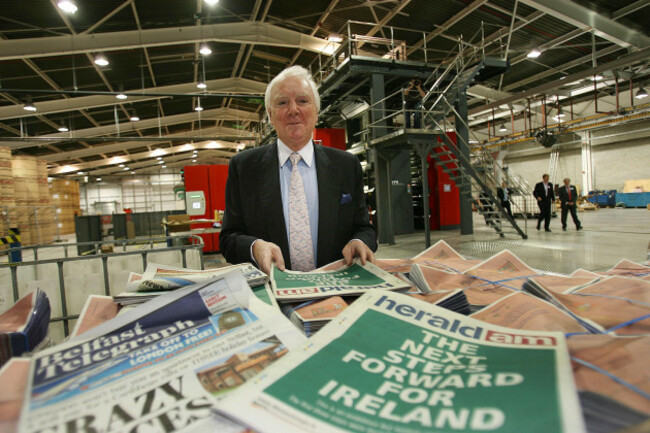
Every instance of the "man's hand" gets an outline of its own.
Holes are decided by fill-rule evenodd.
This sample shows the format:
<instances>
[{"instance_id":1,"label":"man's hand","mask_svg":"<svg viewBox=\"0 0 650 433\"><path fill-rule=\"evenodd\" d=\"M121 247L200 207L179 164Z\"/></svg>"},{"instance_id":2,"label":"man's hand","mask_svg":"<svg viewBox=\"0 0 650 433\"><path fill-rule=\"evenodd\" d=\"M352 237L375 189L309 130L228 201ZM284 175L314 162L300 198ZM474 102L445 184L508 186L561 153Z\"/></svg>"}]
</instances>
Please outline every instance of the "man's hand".
<instances>
[{"instance_id":1,"label":"man's hand","mask_svg":"<svg viewBox=\"0 0 650 433\"><path fill-rule=\"evenodd\" d=\"M253 246L253 257L262 271L268 275L270 273L272 261L276 263L277 268L283 271L285 270L285 264L280 247L273 243L258 239Z\"/></svg>"},{"instance_id":2,"label":"man's hand","mask_svg":"<svg viewBox=\"0 0 650 433\"><path fill-rule=\"evenodd\" d=\"M541 198L539 197L537 197L537 201L541 201Z\"/></svg>"},{"instance_id":3,"label":"man's hand","mask_svg":"<svg viewBox=\"0 0 650 433\"><path fill-rule=\"evenodd\" d=\"M374 262L375 260L374 254L370 248L362 241L357 239L352 239L354 240L349 241L343 249L342 252L346 265L351 265L355 257L360 257L362 265L365 265L367 261Z\"/></svg>"}]
</instances>

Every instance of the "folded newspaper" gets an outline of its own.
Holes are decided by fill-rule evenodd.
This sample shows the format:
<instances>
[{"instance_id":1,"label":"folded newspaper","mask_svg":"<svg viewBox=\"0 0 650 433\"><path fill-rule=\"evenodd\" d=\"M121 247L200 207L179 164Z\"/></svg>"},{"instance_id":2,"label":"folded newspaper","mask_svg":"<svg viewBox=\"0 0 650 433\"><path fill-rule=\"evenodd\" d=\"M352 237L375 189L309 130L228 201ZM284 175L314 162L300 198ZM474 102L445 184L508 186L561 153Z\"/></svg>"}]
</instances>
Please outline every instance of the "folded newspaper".
<instances>
[{"instance_id":1,"label":"folded newspaper","mask_svg":"<svg viewBox=\"0 0 650 433\"><path fill-rule=\"evenodd\" d=\"M47 334L51 311L49 299L42 290L38 289L22 298L8 310L0 315L0 367L13 356L18 356L26 352L31 351L45 338Z\"/></svg>"},{"instance_id":2,"label":"folded newspaper","mask_svg":"<svg viewBox=\"0 0 650 433\"><path fill-rule=\"evenodd\" d=\"M290 433L369 432L553 432L581 433L585 430L573 379L565 339L562 333L514 330L487 324L405 296L387 291L371 290L358 299L317 334L249 382L216 404L217 411L257 431Z\"/></svg>"},{"instance_id":3,"label":"folded newspaper","mask_svg":"<svg viewBox=\"0 0 650 433\"><path fill-rule=\"evenodd\" d=\"M261 286L268 282L268 276L251 264L247 263L206 270L197 270L150 263L149 263L141 279L130 282L127 286L126 291L144 292L157 292L176 289L182 287L216 278L232 270L239 270L251 287Z\"/></svg>"},{"instance_id":4,"label":"folded newspaper","mask_svg":"<svg viewBox=\"0 0 650 433\"><path fill-rule=\"evenodd\" d=\"M280 309L292 322L308 336L312 335L340 314L349 305L341 296L332 296L332 297L320 300L313 300L302 302L284 304Z\"/></svg>"},{"instance_id":5,"label":"folded newspaper","mask_svg":"<svg viewBox=\"0 0 650 433\"><path fill-rule=\"evenodd\" d=\"M220 431L242 431L241 427L229 421L215 417L211 410L213 402L252 378L306 339L280 312L257 299L240 273L235 271L206 282L175 290L101 324L66 342L35 354L31 360L28 385L20 421L20 432L66 431L66 432L178 431L197 422L206 423Z\"/></svg>"},{"instance_id":6,"label":"folded newspaper","mask_svg":"<svg viewBox=\"0 0 650 433\"><path fill-rule=\"evenodd\" d=\"M274 295L278 302L285 302L295 300L305 300L329 297L335 295L345 296L350 295L359 295L370 289L377 289L395 291L411 288L410 284L383 270L377 266L369 262L362 266L359 262L355 262L351 265L342 267L336 270L312 272L282 271L273 266L271 272L271 284Z\"/></svg>"}]
</instances>

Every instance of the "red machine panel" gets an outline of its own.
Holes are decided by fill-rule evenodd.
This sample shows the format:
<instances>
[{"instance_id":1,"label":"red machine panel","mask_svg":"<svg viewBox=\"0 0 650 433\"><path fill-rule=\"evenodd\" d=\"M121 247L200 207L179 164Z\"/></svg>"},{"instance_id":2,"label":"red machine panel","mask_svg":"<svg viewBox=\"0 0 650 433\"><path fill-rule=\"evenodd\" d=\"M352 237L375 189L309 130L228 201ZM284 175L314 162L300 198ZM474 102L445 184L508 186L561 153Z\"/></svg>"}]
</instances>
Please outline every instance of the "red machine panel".
<instances>
[{"instance_id":1,"label":"red machine panel","mask_svg":"<svg viewBox=\"0 0 650 433\"><path fill-rule=\"evenodd\" d=\"M439 163L429 155L428 160L429 165L428 180L430 192L429 201L429 205L431 210L430 227L433 230L449 229L458 227L460 224L460 201L459 190L454 181L450 179L449 174L443 171L444 163ZM455 160L454 155L441 155L440 160ZM435 148L434 152L443 152L448 150L447 145ZM447 135L454 144L456 144L456 134L452 132ZM451 169L456 164L445 164Z\"/></svg>"},{"instance_id":2,"label":"red machine panel","mask_svg":"<svg viewBox=\"0 0 650 433\"><path fill-rule=\"evenodd\" d=\"M228 174L228 165L221 164L223 165L209 165L209 189L211 212L211 218L216 218L218 211L225 211L225 191ZM213 235L213 251L220 251L219 244L219 233ZM208 194L206 191L206 197Z\"/></svg>"},{"instance_id":3,"label":"red machine panel","mask_svg":"<svg viewBox=\"0 0 650 433\"><path fill-rule=\"evenodd\" d=\"M345 129L341 128L318 128L314 130L313 137L314 141L319 141L325 146L336 148L342 150L346 150L347 146L346 147Z\"/></svg>"}]
</instances>

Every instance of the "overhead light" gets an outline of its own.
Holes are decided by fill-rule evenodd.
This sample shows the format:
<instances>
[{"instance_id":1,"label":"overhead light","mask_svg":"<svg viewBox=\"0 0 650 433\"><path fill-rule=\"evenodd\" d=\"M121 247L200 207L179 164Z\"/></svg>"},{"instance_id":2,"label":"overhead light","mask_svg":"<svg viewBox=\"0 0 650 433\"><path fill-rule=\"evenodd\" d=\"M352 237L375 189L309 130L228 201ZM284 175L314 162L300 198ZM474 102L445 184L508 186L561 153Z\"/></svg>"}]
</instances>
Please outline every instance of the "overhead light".
<instances>
[{"instance_id":1,"label":"overhead light","mask_svg":"<svg viewBox=\"0 0 650 433\"><path fill-rule=\"evenodd\" d=\"M193 153L197 154L195 153L198 153L198 149L194 149L193 152Z\"/></svg>"},{"instance_id":2,"label":"overhead light","mask_svg":"<svg viewBox=\"0 0 650 433\"><path fill-rule=\"evenodd\" d=\"M76 174L80 175L84 175L86 173L82 171L80 171Z\"/></svg>"},{"instance_id":3,"label":"overhead light","mask_svg":"<svg viewBox=\"0 0 650 433\"><path fill-rule=\"evenodd\" d=\"M541 51L537 48L533 48L527 53L526 57L529 58L537 58L541 55Z\"/></svg>"},{"instance_id":4,"label":"overhead light","mask_svg":"<svg viewBox=\"0 0 650 433\"><path fill-rule=\"evenodd\" d=\"M131 169L128 167L124 167L123 170L126 171L127 171Z\"/></svg>"},{"instance_id":5,"label":"overhead light","mask_svg":"<svg viewBox=\"0 0 650 433\"><path fill-rule=\"evenodd\" d=\"M119 168L120 167L122 168L126 166L123 164L119 164Z\"/></svg>"},{"instance_id":6,"label":"overhead light","mask_svg":"<svg viewBox=\"0 0 650 433\"><path fill-rule=\"evenodd\" d=\"M193 159L192 162L195 163L198 161L195 159Z\"/></svg>"},{"instance_id":7,"label":"overhead light","mask_svg":"<svg viewBox=\"0 0 650 433\"><path fill-rule=\"evenodd\" d=\"M161 168L167 168L167 166L166 165L162 165Z\"/></svg>"},{"instance_id":8,"label":"overhead light","mask_svg":"<svg viewBox=\"0 0 650 433\"><path fill-rule=\"evenodd\" d=\"M160 157L157 157L157 160L161 160L164 158Z\"/></svg>"},{"instance_id":9,"label":"overhead light","mask_svg":"<svg viewBox=\"0 0 650 433\"><path fill-rule=\"evenodd\" d=\"M164 161L160 160L159 162L158 160L158 164L164 164Z\"/></svg>"},{"instance_id":10,"label":"overhead light","mask_svg":"<svg viewBox=\"0 0 650 433\"><path fill-rule=\"evenodd\" d=\"M105 66L109 65L109 62L105 56L101 54L99 54L95 57L94 62L95 64L99 66Z\"/></svg>"},{"instance_id":11,"label":"overhead light","mask_svg":"<svg viewBox=\"0 0 650 433\"><path fill-rule=\"evenodd\" d=\"M205 89L207 88L207 84L204 82L202 81L196 84L197 88L201 89Z\"/></svg>"},{"instance_id":12,"label":"overhead light","mask_svg":"<svg viewBox=\"0 0 650 433\"><path fill-rule=\"evenodd\" d=\"M37 111L37 109L34 105L30 96L27 97L27 102L24 104L23 109L26 111L33 112Z\"/></svg>"},{"instance_id":13,"label":"overhead light","mask_svg":"<svg viewBox=\"0 0 650 433\"><path fill-rule=\"evenodd\" d=\"M341 35L332 33L327 38L328 41L330 42L339 43L343 41L343 37Z\"/></svg>"},{"instance_id":14,"label":"overhead light","mask_svg":"<svg viewBox=\"0 0 650 433\"><path fill-rule=\"evenodd\" d=\"M58 2L58 7L63 11L69 14L74 14L78 9L76 5L73 1L69 0L62 0Z\"/></svg>"},{"instance_id":15,"label":"overhead light","mask_svg":"<svg viewBox=\"0 0 650 433\"><path fill-rule=\"evenodd\" d=\"M555 117L559 119L560 118L566 117L565 116L565 114L561 111L559 111L557 115Z\"/></svg>"},{"instance_id":16,"label":"overhead light","mask_svg":"<svg viewBox=\"0 0 650 433\"><path fill-rule=\"evenodd\" d=\"M100 177L99 177L95 179L97 180L95 181L99 182L103 179Z\"/></svg>"},{"instance_id":17,"label":"overhead light","mask_svg":"<svg viewBox=\"0 0 650 433\"><path fill-rule=\"evenodd\" d=\"M590 78L594 81L599 81L603 79L603 75L599 74L597 74L593 76Z\"/></svg>"},{"instance_id":18,"label":"overhead light","mask_svg":"<svg viewBox=\"0 0 650 433\"><path fill-rule=\"evenodd\" d=\"M212 51L208 45L204 43L205 44L201 44L199 51L199 53L206 56L212 54Z\"/></svg>"},{"instance_id":19,"label":"overhead light","mask_svg":"<svg viewBox=\"0 0 650 433\"><path fill-rule=\"evenodd\" d=\"M134 113L134 114L131 115L129 119L130 121L135 122L139 121L140 119L138 115Z\"/></svg>"},{"instance_id":20,"label":"overhead light","mask_svg":"<svg viewBox=\"0 0 650 433\"><path fill-rule=\"evenodd\" d=\"M639 88L635 97L637 99L642 99L648 97L648 95L647 91L643 88Z\"/></svg>"},{"instance_id":21,"label":"overhead light","mask_svg":"<svg viewBox=\"0 0 650 433\"><path fill-rule=\"evenodd\" d=\"M506 132L508 131L505 125L506 124L502 124L499 128L498 131L502 132Z\"/></svg>"},{"instance_id":22,"label":"overhead light","mask_svg":"<svg viewBox=\"0 0 650 433\"><path fill-rule=\"evenodd\" d=\"M120 92L120 93L116 95L116 98L120 100L124 100L128 98L128 96L122 92Z\"/></svg>"},{"instance_id":23,"label":"overhead light","mask_svg":"<svg viewBox=\"0 0 650 433\"><path fill-rule=\"evenodd\" d=\"M136 174L136 171L132 171L131 174L134 175Z\"/></svg>"},{"instance_id":24,"label":"overhead light","mask_svg":"<svg viewBox=\"0 0 650 433\"><path fill-rule=\"evenodd\" d=\"M197 98L197 104L195 108L193 109L196 111L203 111L203 108L200 103L200 98Z\"/></svg>"},{"instance_id":25,"label":"overhead light","mask_svg":"<svg viewBox=\"0 0 650 433\"><path fill-rule=\"evenodd\" d=\"M213 6L217 4L218 2L219 4L219 0L204 0L208 5Z\"/></svg>"},{"instance_id":26,"label":"overhead light","mask_svg":"<svg viewBox=\"0 0 650 433\"><path fill-rule=\"evenodd\" d=\"M57 128L59 132L67 132L70 130L64 125L62 125Z\"/></svg>"}]
</instances>

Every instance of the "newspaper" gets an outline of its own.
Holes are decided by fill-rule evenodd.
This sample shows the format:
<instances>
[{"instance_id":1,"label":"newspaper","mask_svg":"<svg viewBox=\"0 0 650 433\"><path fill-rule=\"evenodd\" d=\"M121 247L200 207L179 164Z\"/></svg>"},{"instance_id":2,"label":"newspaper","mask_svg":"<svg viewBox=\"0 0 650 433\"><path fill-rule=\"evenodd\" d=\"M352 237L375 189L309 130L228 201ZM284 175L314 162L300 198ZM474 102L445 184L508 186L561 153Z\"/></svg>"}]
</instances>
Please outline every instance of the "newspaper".
<instances>
[{"instance_id":1,"label":"newspaper","mask_svg":"<svg viewBox=\"0 0 650 433\"><path fill-rule=\"evenodd\" d=\"M470 316L474 318L492 324L517 329L522 329L534 331L560 331L566 333L586 332L586 328L566 312L551 304L526 293L518 292L509 295L486 307L480 311Z\"/></svg>"},{"instance_id":2,"label":"newspaper","mask_svg":"<svg viewBox=\"0 0 650 433\"><path fill-rule=\"evenodd\" d=\"M145 292L157 292L171 290L216 278L228 272L236 269L240 271L251 287L259 286L268 282L268 276L251 264L247 263L219 268L206 270L195 270L151 263L149 263L141 279L130 282L127 286L126 291Z\"/></svg>"},{"instance_id":3,"label":"newspaper","mask_svg":"<svg viewBox=\"0 0 650 433\"><path fill-rule=\"evenodd\" d=\"M414 294L410 294L411 297L425 302L431 304L435 304L443 308L462 314L467 315L470 311L470 307L466 296L462 290L458 289L446 292L438 293Z\"/></svg>"},{"instance_id":4,"label":"newspaper","mask_svg":"<svg viewBox=\"0 0 650 433\"><path fill-rule=\"evenodd\" d=\"M614 267L607 271L607 274L612 275L617 275L630 277L637 278L642 278L647 277L650 273L650 266L639 264L629 260L623 259L617 263Z\"/></svg>"},{"instance_id":5,"label":"newspaper","mask_svg":"<svg viewBox=\"0 0 650 433\"><path fill-rule=\"evenodd\" d=\"M45 293L41 289L37 289L16 302L11 308L0 315L0 367L13 356L18 356L33 350L43 341L47 334L51 311L50 303Z\"/></svg>"},{"instance_id":6,"label":"newspaper","mask_svg":"<svg viewBox=\"0 0 650 433\"><path fill-rule=\"evenodd\" d=\"M31 361L28 386L20 420L20 432L69 431L89 432L158 431L177 431L205 418L211 426L216 423L228 431L241 429L227 421L211 419L211 407L213 402L254 376L306 339L277 309L264 304L255 297L240 272L235 271L209 281L172 291L98 326L62 344L35 354Z\"/></svg>"},{"instance_id":7,"label":"newspaper","mask_svg":"<svg viewBox=\"0 0 650 433\"><path fill-rule=\"evenodd\" d=\"M25 389L29 367L29 358L13 357L0 370L0 403L0 431L4 433L11 433L17 431L18 421L23 402Z\"/></svg>"},{"instance_id":8,"label":"newspaper","mask_svg":"<svg viewBox=\"0 0 650 433\"><path fill-rule=\"evenodd\" d=\"M412 258L412 262L423 264L438 269L456 272L464 272L482 262L479 260L468 260L458 253L443 240L441 240L421 253Z\"/></svg>"},{"instance_id":9,"label":"newspaper","mask_svg":"<svg viewBox=\"0 0 650 433\"><path fill-rule=\"evenodd\" d=\"M490 325L396 293L372 290L361 297L316 335L250 382L216 404L218 411L260 432L409 432L489 431L494 432L583 432L584 428L564 337L561 333L521 331Z\"/></svg>"},{"instance_id":10,"label":"newspaper","mask_svg":"<svg viewBox=\"0 0 650 433\"><path fill-rule=\"evenodd\" d=\"M355 261L352 265L329 271L313 272L282 271L273 266L271 270L271 285L275 297L280 303L294 300L303 300L329 297L333 295L359 295L370 289L395 290L409 289L411 285L383 270L369 262L363 265Z\"/></svg>"},{"instance_id":11,"label":"newspaper","mask_svg":"<svg viewBox=\"0 0 650 433\"><path fill-rule=\"evenodd\" d=\"M470 306L471 311L477 311L479 309L515 292L514 290L504 287L499 284L488 282L475 276L438 269L418 264L413 264L410 277L424 292L429 291L435 293L444 292L457 289L462 289Z\"/></svg>"},{"instance_id":12,"label":"newspaper","mask_svg":"<svg viewBox=\"0 0 650 433\"><path fill-rule=\"evenodd\" d=\"M74 328L69 337L75 337L117 316L119 310L119 306L110 296L90 295L87 299L85 304L77 320Z\"/></svg>"},{"instance_id":13,"label":"newspaper","mask_svg":"<svg viewBox=\"0 0 650 433\"><path fill-rule=\"evenodd\" d=\"M597 433L629 431L623 428L647 422L650 416L650 372L650 337L618 337L607 335L578 335L570 337L567 341L572 361L575 381L580 394L583 411L589 432ZM650 431L646 428L632 431L639 433Z\"/></svg>"},{"instance_id":14,"label":"newspaper","mask_svg":"<svg viewBox=\"0 0 650 433\"><path fill-rule=\"evenodd\" d=\"M496 254L490 258L471 268L465 271L465 274L474 276L488 282L495 282L504 287L516 290L521 290L526 278L539 275L539 272L528 266L515 255L506 249L501 252Z\"/></svg>"},{"instance_id":15,"label":"newspaper","mask_svg":"<svg viewBox=\"0 0 650 433\"><path fill-rule=\"evenodd\" d=\"M644 293L643 288L638 284L648 284L644 281L620 277L613 277L573 291L569 293L553 292L554 287L547 278L533 277L525 284L524 289L528 292L552 303L574 317L588 330L593 333L602 333L608 330L614 331L618 335L631 335L650 334L650 304L643 301L650 293Z\"/></svg>"},{"instance_id":16,"label":"newspaper","mask_svg":"<svg viewBox=\"0 0 650 433\"><path fill-rule=\"evenodd\" d=\"M281 310L291 321L296 326L303 331L305 335L310 336L317 332L330 321L339 315L342 311L348 307L348 303L344 299L339 296L333 296L328 298L303 302L289 303L282 306Z\"/></svg>"}]
</instances>

